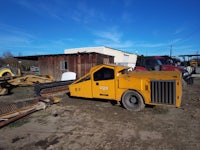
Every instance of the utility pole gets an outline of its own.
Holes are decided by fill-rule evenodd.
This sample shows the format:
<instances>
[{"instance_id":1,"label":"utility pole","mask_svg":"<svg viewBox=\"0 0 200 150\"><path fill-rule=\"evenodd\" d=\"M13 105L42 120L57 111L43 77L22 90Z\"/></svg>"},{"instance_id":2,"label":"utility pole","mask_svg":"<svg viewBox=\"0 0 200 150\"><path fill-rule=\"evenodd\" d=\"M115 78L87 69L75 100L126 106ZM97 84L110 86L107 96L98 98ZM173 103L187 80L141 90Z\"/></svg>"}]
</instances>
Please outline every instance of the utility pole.
<instances>
[{"instance_id":1,"label":"utility pole","mask_svg":"<svg viewBox=\"0 0 200 150\"><path fill-rule=\"evenodd\" d=\"M172 55L172 44L170 47L170 58Z\"/></svg>"}]
</instances>

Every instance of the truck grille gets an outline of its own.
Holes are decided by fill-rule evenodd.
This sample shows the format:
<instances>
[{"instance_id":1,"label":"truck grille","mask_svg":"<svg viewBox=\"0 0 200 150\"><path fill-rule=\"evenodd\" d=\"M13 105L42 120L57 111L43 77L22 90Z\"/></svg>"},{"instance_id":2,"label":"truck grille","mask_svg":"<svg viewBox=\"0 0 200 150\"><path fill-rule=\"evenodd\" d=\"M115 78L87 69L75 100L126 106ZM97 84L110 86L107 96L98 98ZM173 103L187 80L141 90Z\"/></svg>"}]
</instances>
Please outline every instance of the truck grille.
<instances>
[{"instance_id":1,"label":"truck grille","mask_svg":"<svg viewBox=\"0 0 200 150\"><path fill-rule=\"evenodd\" d=\"M166 80L168 81L162 80L152 80L151 83L151 102L154 103L167 104L172 105L176 104L176 82L173 80Z\"/></svg>"}]
</instances>

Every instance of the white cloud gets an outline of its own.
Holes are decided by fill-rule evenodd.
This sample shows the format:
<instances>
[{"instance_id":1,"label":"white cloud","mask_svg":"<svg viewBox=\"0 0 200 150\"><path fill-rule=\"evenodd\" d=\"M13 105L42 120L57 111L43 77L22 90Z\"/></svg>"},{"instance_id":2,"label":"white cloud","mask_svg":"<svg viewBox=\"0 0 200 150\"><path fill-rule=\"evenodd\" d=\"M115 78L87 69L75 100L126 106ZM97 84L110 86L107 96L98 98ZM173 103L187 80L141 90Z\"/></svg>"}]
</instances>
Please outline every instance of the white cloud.
<instances>
[{"instance_id":1,"label":"white cloud","mask_svg":"<svg viewBox=\"0 0 200 150\"><path fill-rule=\"evenodd\" d=\"M37 14L38 15L47 17L51 17L55 19L63 21L64 19L62 15L63 13L64 8L62 8L62 2L61 0L57 1L53 0L54 1L48 1L48 4L47 2L34 0L35 1L25 0L20 0L15 2L17 3L17 4L25 8L30 11L31 11Z\"/></svg>"},{"instance_id":2,"label":"white cloud","mask_svg":"<svg viewBox=\"0 0 200 150\"><path fill-rule=\"evenodd\" d=\"M24 37L30 38L29 39L33 38L35 37L31 34L27 33L27 32L22 30L22 29L17 28L17 27L6 24L0 23L0 28L1 36L5 34L8 35L12 35Z\"/></svg>"},{"instance_id":3,"label":"white cloud","mask_svg":"<svg viewBox=\"0 0 200 150\"><path fill-rule=\"evenodd\" d=\"M22 47L30 44L31 42L31 40L25 37L20 37L13 35L10 35L6 36L0 36L0 47L7 46L5 47L9 46L12 47L16 46L14 47L20 47L18 46Z\"/></svg>"},{"instance_id":4,"label":"white cloud","mask_svg":"<svg viewBox=\"0 0 200 150\"><path fill-rule=\"evenodd\" d=\"M185 29L183 27L179 27L181 28L176 29L174 33L172 34L176 35L182 33Z\"/></svg>"},{"instance_id":5,"label":"white cloud","mask_svg":"<svg viewBox=\"0 0 200 150\"><path fill-rule=\"evenodd\" d=\"M176 38L178 39L174 39L169 43L170 45L177 44L179 42L183 41L182 40L181 38Z\"/></svg>"},{"instance_id":6,"label":"white cloud","mask_svg":"<svg viewBox=\"0 0 200 150\"><path fill-rule=\"evenodd\" d=\"M102 19L102 14L96 11L93 7L89 7L89 6L86 2L82 1L81 1L77 3L76 3L75 7L69 11L67 12L71 15L68 16L73 19L75 21L81 23L87 24L93 20L96 19Z\"/></svg>"},{"instance_id":7,"label":"white cloud","mask_svg":"<svg viewBox=\"0 0 200 150\"><path fill-rule=\"evenodd\" d=\"M135 42L133 43L134 47L143 48L151 48L162 47L168 45L167 43L155 43L141 42Z\"/></svg>"},{"instance_id":8,"label":"white cloud","mask_svg":"<svg viewBox=\"0 0 200 150\"><path fill-rule=\"evenodd\" d=\"M70 2L63 0L58 0L60 1L55 0L47 1L49 2L38 0L31 1L29 0L20 0L15 3L17 3L21 6L41 16L50 17L64 22L69 18L75 21L75 22L87 24L88 23L92 20L97 18L102 19L102 13L98 13L93 7L89 7L88 3L87 3L83 1L76 2L70 1Z\"/></svg>"},{"instance_id":9,"label":"white cloud","mask_svg":"<svg viewBox=\"0 0 200 150\"><path fill-rule=\"evenodd\" d=\"M111 47L116 48L128 48L132 46L132 42L129 40L123 40L123 33L119 31L118 31L117 27L113 26L115 27L110 27L109 32L108 30L106 31L96 31L92 33L97 37L94 41L95 44L98 45L102 45Z\"/></svg>"},{"instance_id":10,"label":"white cloud","mask_svg":"<svg viewBox=\"0 0 200 150\"><path fill-rule=\"evenodd\" d=\"M96 45L102 45L114 48L129 48L134 45L132 43L131 41L126 41L116 42L100 39L98 39L94 41Z\"/></svg>"},{"instance_id":11,"label":"white cloud","mask_svg":"<svg viewBox=\"0 0 200 150\"><path fill-rule=\"evenodd\" d=\"M60 39L50 40L41 39L40 37L33 36L33 35L18 28L17 27L4 24L0 24L0 51L13 50L12 54L13 53L17 54L19 52L26 55L34 55L36 50L37 52L38 50L37 54L42 54L47 53L45 54L52 53L62 53L66 46L68 42L73 42L73 39L71 38Z\"/></svg>"},{"instance_id":12,"label":"white cloud","mask_svg":"<svg viewBox=\"0 0 200 150\"><path fill-rule=\"evenodd\" d=\"M14 26L12 26L5 24L0 24L0 33L1 31L0 38L0 48L2 49L16 47L25 47L30 46L33 40L34 40L34 36Z\"/></svg>"},{"instance_id":13,"label":"white cloud","mask_svg":"<svg viewBox=\"0 0 200 150\"><path fill-rule=\"evenodd\" d=\"M99 31L95 33L98 37L108 40L114 42L118 42L116 43L120 42L120 39L122 35L122 33L114 31L113 32L111 31Z\"/></svg>"},{"instance_id":14,"label":"white cloud","mask_svg":"<svg viewBox=\"0 0 200 150\"><path fill-rule=\"evenodd\" d=\"M140 41L138 41L124 40L123 33L119 31L117 27L111 27L109 31L98 31L94 32L94 35L98 36L97 37L94 42L97 45L103 45L116 48L124 48L135 49L139 49L146 48L144 49L153 48L160 48L169 46L170 44L166 42L167 43L155 43ZM176 39L172 42L178 42L179 39Z\"/></svg>"}]
</instances>

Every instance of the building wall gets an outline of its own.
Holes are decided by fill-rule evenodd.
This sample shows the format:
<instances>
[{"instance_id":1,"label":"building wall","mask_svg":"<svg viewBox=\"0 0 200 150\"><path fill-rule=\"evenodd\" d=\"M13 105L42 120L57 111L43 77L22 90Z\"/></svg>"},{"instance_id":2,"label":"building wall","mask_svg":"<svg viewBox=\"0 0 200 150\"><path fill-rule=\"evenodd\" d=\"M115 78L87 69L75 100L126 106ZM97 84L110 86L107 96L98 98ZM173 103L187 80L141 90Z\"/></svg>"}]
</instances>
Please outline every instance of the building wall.
<instances>
[{"instance_id":1,"label":"building wall","mask_svg":"<svg viewBox=\"0 0 200 150\"><path fill-rule=\"evenodd\" d=\"M40 74L45 74L52 75L58 82L61 78L62 73L70 71L76 73L78 78L89 72L90 68L97 65L105 63L114 63L114 57L96 53L76 53L78 54L59 55L46 55L38 57L38 63L40 71ZM61 62L64 62L62 61L67 62L67 69L61 69Z\"/></svg>"},{"instance_id":2,"label":"building wall","mask_svg":"<svg viewBox=\"0 0 200 150\"><path fill-rule=\"evenodd\" d=\"M101 47L91 47L79 48L67 49L63 52L66 54L72 54L82 52L80 53L85 52L94 52L103 54L107 55L114 56L114 63L117 64L121 65L130 66L134 68L136 63L137 57L137 55L129 53L122 51L107 47L103 46Z\"/></svg>"}]
</instances>

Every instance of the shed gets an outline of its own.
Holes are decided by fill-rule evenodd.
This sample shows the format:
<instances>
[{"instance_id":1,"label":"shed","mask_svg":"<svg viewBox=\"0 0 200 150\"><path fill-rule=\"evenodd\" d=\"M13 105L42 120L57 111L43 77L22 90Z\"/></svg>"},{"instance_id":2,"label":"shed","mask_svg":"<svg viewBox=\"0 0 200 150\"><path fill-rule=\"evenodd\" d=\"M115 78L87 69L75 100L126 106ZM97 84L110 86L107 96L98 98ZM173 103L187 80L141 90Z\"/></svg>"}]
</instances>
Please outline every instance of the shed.
<instances>
[{"instance_id":1,"label":"shed","mask_svg":"<svg viewBox=\"0 0 200 150\"><path fill-rule=\"evenodd\" d=\"M94 52L87 53L85 52L81 52L83 53L65 54L43 55L27 56L15 57L21 60L33 60L38 61L38 65L40 74L45 74L52 75L57 81L61 80L62 73L70 71L76 73L78 78L89 72L90 68L97 65L102 64L113 64L114 62L114 57L112 56L107 55Z\"/></svg>"}]
</instances>

